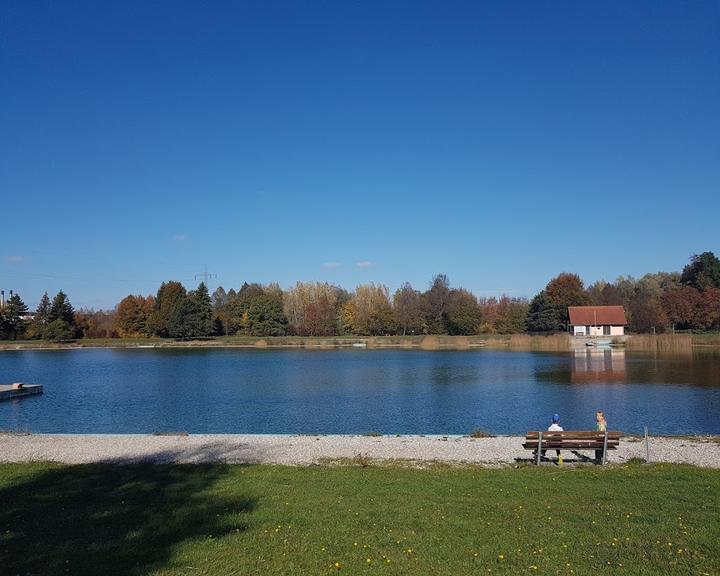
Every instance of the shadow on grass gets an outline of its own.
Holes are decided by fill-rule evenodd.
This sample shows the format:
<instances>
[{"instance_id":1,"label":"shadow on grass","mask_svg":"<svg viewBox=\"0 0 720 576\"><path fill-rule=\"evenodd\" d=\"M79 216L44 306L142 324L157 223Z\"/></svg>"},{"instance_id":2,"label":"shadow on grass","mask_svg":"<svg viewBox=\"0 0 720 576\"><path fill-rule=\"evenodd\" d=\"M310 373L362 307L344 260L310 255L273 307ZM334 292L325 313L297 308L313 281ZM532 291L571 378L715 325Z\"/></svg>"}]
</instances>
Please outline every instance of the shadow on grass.
<instances>
[{"instance_id":1,"label":"shadow on grass","mask_svg":"<svg viewBox=\"0 0 720 576\"><path fill-rule=\"evenodd\" d=\"M596 465L600 464L594 458L575 450L563 451L563 462L567 464L591 464ZM559 464L557 456L554 455L554 449L548 449L548 453L552 451L552 455L541 455L541 463L548 463ZM536 464L537 460L535 455L528 457L517 457L513 459L517 463ZM571 453L574 457L568 457Z\"/></svg>"},{"instance_id":2,"label":"shadow on grass","mask_svg":"<svg viewBox=\"0 0 720 576\"><path fill-rule=\"evenodd\" d=\"M220 536L247 529L246 514L256 507L256 499L249 497L229 497L213 492L212 488L228 471L224 465L169 465L137 464L127 465L93 464L74 466L38 465L36 469L4 484L8 486L0 490L0 565L2 574L72 574L135 575L168 565L175 547L186 541Z\"/></svg>"}]
</instances>

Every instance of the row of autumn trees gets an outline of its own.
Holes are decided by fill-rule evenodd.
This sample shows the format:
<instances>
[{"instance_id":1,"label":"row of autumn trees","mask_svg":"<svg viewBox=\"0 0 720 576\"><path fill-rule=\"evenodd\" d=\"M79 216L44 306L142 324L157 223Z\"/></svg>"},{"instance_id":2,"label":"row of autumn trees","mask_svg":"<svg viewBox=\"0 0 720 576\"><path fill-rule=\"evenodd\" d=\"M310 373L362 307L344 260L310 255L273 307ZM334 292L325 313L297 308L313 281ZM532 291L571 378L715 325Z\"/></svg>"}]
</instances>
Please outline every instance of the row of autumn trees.
<instances>
[{"instance_id":1,"label":"row of autumn trees","mask_svg":"<svg viewBox=\"0 0 720 576\"><path fill-rule=\"evenodd\" d=\"M583 305L624 305L631 331L720 330L720 261L711 251L692 257L682 272L647 274L639 279L621 276L613 283L599 281L586 288L577 274L561 273L531 300L502 296L498 298L478 298L464 288L452 288L446 275L435 276L426 292L420 292L407 283L391 294L385 285L371 283L359 286L352 292L328 283L300 282L285 291L277 285L244 284L238 291L219 288L209 298L204 284L188 294L179 282L163 283L156 297L128 296L117 307L116 328L121 336L155 335L182 338L203 336L243 334L257 336L299 335L303 336L448 334L453 335L563 331L568 327L568 307Z\"/></svg>"},{"instance_id":2,"label":"row of autumn trees","mask_svg":"<svg viewBox=\"0 0 720 576\"><path fill-rule=\"evenodd\" d=\"M524 299L507 297L478 299L467 290L451 287L447 276L437 275L426 292L418 292L407 282L392 295L384 285L372 283L359 286L352 292L328 283L300 282L284 291L277 284L263 285L245 283L239 290L219 288L209 297L204 283L195 291L188 293L179 282L164 282L155 297L127 296L117 307L115 324L119 335L124 337L161 336L176 338L191 338L216 335L282 336L287 335L310 336L420 334L444 334L459 335L486 332L512 333L525 331L529 303Z\"/></svg>"},{"instance_id":3,"label":"row of autumn trees","mask_svg":"<svg viewBox=\"0 0 720 576\"><path fill-rule=\"evenodd\" d=\"M445 274L434 277L427 290L420 292L407 283L391 294L385 285L372 283L361 285L351 292L331 283L301 282L284 291L277 285L244 284L239 290L218 288L211 296L203 283L190 292L178 281L163 282L155 296L129 295L112 311L75 311L64 293L60 291L52 300L45 294L30 322L27 308L16 293L0 312L0 339L35 338L63 340L81 337L136 337L155 336L184 339L237 334L256 336L298 335L302 336L447 334L454 335L565 331L568 323L567 306L586 305L624 305L631 331L640 332L683 330L720 330L720 261L711 251L692 257L682 272L647 274L639 279L621 276L613 283L599 281L586 288L577 274L561 273L531 300L502 296L498 298L478 298L463 288L453 288Z\"/></svg>"}]
</instances>

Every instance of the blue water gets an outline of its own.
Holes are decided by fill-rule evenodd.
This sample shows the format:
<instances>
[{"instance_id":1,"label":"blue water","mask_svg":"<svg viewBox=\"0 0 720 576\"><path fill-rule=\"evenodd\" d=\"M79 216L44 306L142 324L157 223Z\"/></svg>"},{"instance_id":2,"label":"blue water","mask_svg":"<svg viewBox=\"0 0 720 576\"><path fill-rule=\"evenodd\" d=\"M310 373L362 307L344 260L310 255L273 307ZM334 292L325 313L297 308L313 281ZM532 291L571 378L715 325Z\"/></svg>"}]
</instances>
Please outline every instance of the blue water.
<instances>
[{"instance_id":1,"label":"blue water","mask_svg":"<svg viewBox=\"0 0 720 576\"><path fill-rule=\"evenodd\" d=\"M212 433L300 433L467 434L476 429L502 434L519 433L546 425L552 413L559 412L566 430L593 428L595 409L604 409L611 428L638 433L647 425L652 433L720 433L720 355L652 356L620 352L563 354L497 351L457 352L344 350L325 351L198 349L193 350L89 349L49 351L13 351L0 353L0 383L19 381L44 384L44 395L0 402L0 430L45 433L141 433L164 432Z\"/></svg>"}]
</instances>

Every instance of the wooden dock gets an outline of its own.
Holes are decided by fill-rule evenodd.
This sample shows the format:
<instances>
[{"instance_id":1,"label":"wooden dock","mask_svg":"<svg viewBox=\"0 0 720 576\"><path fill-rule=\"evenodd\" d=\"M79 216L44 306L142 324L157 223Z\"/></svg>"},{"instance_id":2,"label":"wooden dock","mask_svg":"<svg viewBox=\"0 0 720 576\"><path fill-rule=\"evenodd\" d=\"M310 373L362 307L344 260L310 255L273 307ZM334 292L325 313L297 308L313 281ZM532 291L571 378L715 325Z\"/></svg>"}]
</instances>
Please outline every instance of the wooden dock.
<instances>
[{"instance_id":1,"label":"wooden dock","mask_svg":"<svg viewBox=\"0 0 720 576\"><path fill-rule=\"evenodd\" d=\"M27 396L41 394L43 393L43 385L22 384L21 388L11 384L8 385L0 385L0 401L7 400Z\"/></svg>"}]
</instances>

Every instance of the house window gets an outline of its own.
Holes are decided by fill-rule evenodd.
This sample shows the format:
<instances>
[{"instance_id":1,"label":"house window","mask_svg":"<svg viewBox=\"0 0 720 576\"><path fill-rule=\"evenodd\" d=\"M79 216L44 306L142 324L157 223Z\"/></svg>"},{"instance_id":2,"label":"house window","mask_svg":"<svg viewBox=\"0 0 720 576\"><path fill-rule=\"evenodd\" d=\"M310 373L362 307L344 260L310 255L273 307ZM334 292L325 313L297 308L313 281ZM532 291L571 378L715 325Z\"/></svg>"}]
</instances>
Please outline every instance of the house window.
<instances>
[{"instance_id":1,"label":"house window","mask_svg":"<svg viewBox=\"0 0 720 576\"><path fill-rule=\"evenodd\" d=\"M611 333L611 326L607 325L604 325L603 328L603 335L610 335Z\"/></svg>"}]
</instances>

